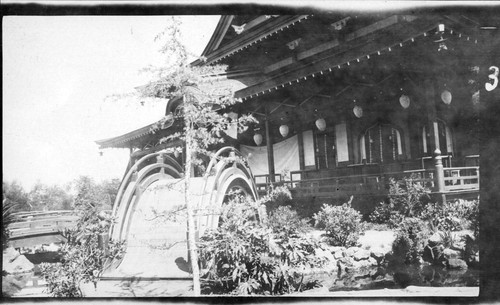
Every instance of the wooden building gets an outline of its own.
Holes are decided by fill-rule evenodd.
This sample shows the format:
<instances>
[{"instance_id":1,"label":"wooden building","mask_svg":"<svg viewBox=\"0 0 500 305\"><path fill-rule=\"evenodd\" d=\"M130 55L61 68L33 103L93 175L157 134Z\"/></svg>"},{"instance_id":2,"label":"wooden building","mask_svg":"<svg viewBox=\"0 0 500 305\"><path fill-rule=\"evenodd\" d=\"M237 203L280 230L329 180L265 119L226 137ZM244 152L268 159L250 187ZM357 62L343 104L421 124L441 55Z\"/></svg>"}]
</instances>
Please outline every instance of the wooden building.
<instances>
[{"instance_id":1,"label":"wooden building","mask_svg":"<svg viewBox=\"0 0 500 305\"><path fill-rule=\"evenodd\" d=\"M225 64L229 67L223 81L231 85L242 102L231 109L234 114L252 113L260 122L228 142L246 156L259 190L264 192L269 183L287 184L296 197L306 197L315 200L344 200L351 194L358 198L386 195L389 178L400 178L414 174L442 198L477 196L479 189L479 136L478 113L481 106L481 93L485 88L492 56L499 48L498 17L484 12L449 12L428 12L420 14L411 12L356 14L328 12L316 15L240 15L222 16L202 55L206 60L194 61L193 65ZM140 156L180 144L172 143L158 144L158 139L170 133L176 122L171 118L161 128L151 125L115 138L97 141L99 147L126 147L131 149L131 166ZM370 200L372 206L358 205L359 209L368 213L376 202ZM173 101L166 109L167 116L176 107ZM182 164L182 154L173 156Z\"/></svg>"}]
</instances>

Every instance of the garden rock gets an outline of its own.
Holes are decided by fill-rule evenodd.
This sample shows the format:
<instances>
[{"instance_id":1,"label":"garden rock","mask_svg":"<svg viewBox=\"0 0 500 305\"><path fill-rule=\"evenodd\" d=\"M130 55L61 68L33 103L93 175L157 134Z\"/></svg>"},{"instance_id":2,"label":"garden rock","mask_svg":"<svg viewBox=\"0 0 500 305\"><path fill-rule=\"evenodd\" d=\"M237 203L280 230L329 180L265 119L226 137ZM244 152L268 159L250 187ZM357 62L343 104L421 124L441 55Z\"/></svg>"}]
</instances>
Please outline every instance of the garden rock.
<instances>
[{"instance_id":1,"label":"garden rock","mask_svg":"<svg viewBox=\"0 0 500 305\"><path fill-rule=\"evenodd\" d=\"M18 257L20 256L20 253L17 251L12 247L9 247L3 251L3 266L12 262Z\"/></svg>"},{"instance_id":2,"label":"garden rock","mask_svg":"<svg viewBox=\"0 0 500 305\"><path fill-rule=\"evenodd\" d=\"M354 256L355 253L361 249L358 247L350 247L346 249L345 252L344 251L346 257L350 257Z\"/></svg>"},{"instance_id":3,"label":"garden rock","mask_svg":"<svg viewBox=\"0 0 500 305\"><path fill-rule=\"evenodd\" d=\"M385 252L384 254L381 250L372 250L370 254L371 257L375 259L377 263L381 263L385 256Z\"/></svg>"},{"instance_id":4,"label":"garden rock","mask_svg":"<svg viewBox=\"0 0 500 305\"><path fill-rule=\"evenodd\" d=\"M17 274L29 272L33 271L34 267L34 265L23 255L19 255L17 258L7 264L3 264L3 270L10 274Z\"/></svg>"},{"instance_id":5,"label":"garden rock","mask_svg":"<svg viewBox=\"0 0 500 305\"><path fill-rule=\"evenodd\" d=\"M446 248L448 249L444 249L442 253L443 253L444 258L449 259L461 258L459 257L461 256L459 251L450 249L451 248Z\"/></svg>"},{"instance_id":6,"label":"garden rock","mask_svg":"<svg viewBox=\"0 0 500 305\"><path fill-rule=\"evenodd\" d=\"M329 248L332 253L340 252L344 252L346 249L345 247L337 246L330 246Z\"/></svg>"},{"instance_id":7,"label":"garden rock","mask_svg":"<svg viewBox=\"0 0 500 305\"><path fill-rule=\"evenodd\" d=\"M370 258L370 251L365 250L361 249L354 253L354 260L358 261L362 260L366 260L366 259Z\"/></svg>"},{"instance_id":8,"label":"garden rock","mask_svg":"<svg viewBox=\"0 0 500 305\"><path fill-rule=\"evenodd\" d=\"M439 264L443 262L444 258L443 254L444 248L442 245L437 245L432 247L429 245L424 248L424 249L422 257L424 261L426 261L435 264Z\"/></svg>"},{"instance_id":9,"label":"garden rock","mask_svg":"<svg viewBox=\"0 0 500 305\"><path fill-rule=\"evenodd\" d=\"M369 262L371 266L378 266L379 264L379 263L375 258L371 257L368 259L368 263Z\"/></svg>"},{"instance_id":10,"label":"garden rock","mask_svg":"<svg viewBox=\"0 0 500 305\"><path fill-rule=\"evenodd\" d=\"M333 254L335 259L340 259L344 257L344 252L341 250L337 250L339 251L334 252L334 254Z\"/></svg>"},{"instance_id":11,"label":"garden rock","mask_svg":"<svg viewBox=\"0 0 500 305\"><path fill-rule=\"evenodd\" d=\"M434 247L442 243L442 236L443 232L437 231L439 232L435 232L428 240L428 244L430 247Z\"/></svg>"},{"instance_id":12,"label":"garden rock","mask_svg":"<svg viewBox=\"0 0 500 305\"><path fill-rule=\"evenodd\" d=\"M460 259L448 259L447 262L447 268L452 269L467 269L468 267L465 261L464 261Z\"/></svg>"}]
</instances>

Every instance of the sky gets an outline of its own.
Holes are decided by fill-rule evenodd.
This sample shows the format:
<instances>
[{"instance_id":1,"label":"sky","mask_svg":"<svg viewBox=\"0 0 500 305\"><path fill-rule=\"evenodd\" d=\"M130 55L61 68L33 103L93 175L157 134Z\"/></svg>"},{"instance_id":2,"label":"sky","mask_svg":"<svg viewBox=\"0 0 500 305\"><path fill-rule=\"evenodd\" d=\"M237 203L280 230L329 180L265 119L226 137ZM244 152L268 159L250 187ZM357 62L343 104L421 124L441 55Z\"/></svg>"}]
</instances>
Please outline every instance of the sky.
<instances>
[{"instance_id":1,"label":"sky","mask_svg":"<svg viewBox=\"0 0 500 305\"><path fill-rule=\"evenodd\" d=\"M161 118L165 102L146 102L143 106L138 99L128 98L116 101L112 96L133 92L135 87L145 83L148 77L139 71L149 65L159 65L165 60L159 51L161 45L153 39L168 24L165 16L8 16L3 18L2 46L3 50L2 149L3 181L18 181L27 191L38 181L47 184L66 184L81 175L87 175L99 181L105 179L122 178L130 155L128 149L105 149L101 157L95 140L117 136L151 123ZM182 39L188 50L200 56L215 28L220 16L182 16Z\"/></svg>"}]
</instances>

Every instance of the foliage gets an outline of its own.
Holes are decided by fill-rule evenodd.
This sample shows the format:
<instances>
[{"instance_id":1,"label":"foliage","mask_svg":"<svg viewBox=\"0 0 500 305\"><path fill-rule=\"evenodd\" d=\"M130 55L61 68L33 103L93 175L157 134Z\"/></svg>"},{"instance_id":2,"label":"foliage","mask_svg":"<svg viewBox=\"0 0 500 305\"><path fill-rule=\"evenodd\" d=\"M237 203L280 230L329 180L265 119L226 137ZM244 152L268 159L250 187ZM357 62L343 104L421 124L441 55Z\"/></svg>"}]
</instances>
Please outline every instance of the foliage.
<instances>
[{"instance_id":1,"label":"foliage","mask_svg":"<svg viewBox=\"0 0 500 305\"><path fill-rule=\"evenodd\" d=\"M289 206L281 206L269 213L269 224L274 233L280 236L294 236L305 233L309 232L312 228L310 224L308 219L304 219L299 217L296 211L291 209Z\"/></svg>"},{"instance_id":2,"label":"foliage","mask_svg":"<svg viewBox=\"0 0 500 305\"><path fill-rule=\"evenodd\" d=\"M282 206L286 206L291 205L293 201L291 193L289 189L285 186L277 186L271 185L267 195L269 197L265 201L266 208L268 211L272 211Z\"/></svg>"},{"instance_id":3,"label":"foliage","mask_svg":"<svg viewBox=\"0 0 500 305\"><path fill-rule=\"evenodd\" d=\"M173 16L165 30L156 37L157 40L164 40L161 51L167 59L166 65L158 68L150 67L145 70L151 74L153 80L138 89L141 97L161 99L168 99L172 101L178 99L182 102L173 112L159 121L152 129L161 128L166 121L173 119L183 124L182 130L175 132L164 138L160 139L160 143L175 140L181 140L185 147L184 181L186 190L190 191L190 178L192 166L204 169L203 157L214 157L213 148L224 142L223 133L234 126L240 132L246 130L248 124L256 120L250 115L240 114L237 117L230 115L231 107L242 100L234 97L233 89L219 81L224 75L227 67L218 65L193 65L188 62L188 53L181 41L180 34L180 20ZM187 216L189 250L192 263L194 290L195 295L199 295L199 275L195 248L194 221L194 211L187 191L185 197Z\"/></svg>"},{"instance_id":4,"label":"foliage","mask_svg":"<svg viewBox=\"0 0 500 305\"><path fill-rule=\"evenodd\" d=\"M349 201L340 206L336 206L324 204L321 211L314 215L315 225L318 228L326 230L326 234L331 244L335 246L342 246L347 247L356 245L360 235L364 231L364 226L361 221L362 215L357 211L351 207L352 196Z\"/></svg>"},{"instance_id":5,"label":"foliage","mask_svg":"<svg viewBox=\"0 0 500 305\"><path fill-rule=\"evenodd\" d=\"M202 281L204 284L203 293L247 295L252 294L277 295L310 289L317 285L316 281L304 280L303 270L308 267L321 265L323 261L315 256L315 251L319 246L315 241L289 233L294 230L277 230L255 217L262 202L251 202L241 196L231 201L222 212L220 227L204 235L199 243L201 265L205 273ZM264 200L268 200L273 196L271 195Z\"/></svg>"},{"instance_id":6,"label":"foliage","mask_svg":"<svg viewBox=\"0 0 500 305\"><path fill-rule=\"evenodd\" d=\"M192 158L193 164L200 165L201 161L200 156L213 156L212 152L209 147L224 142L223 132L234 125L240 131L244 131L249 123L256 122L251 115L240 114L236 119L228 114L232 106L242 101L234 97L234 92L232 88L220 82L219 78L226 73L227 66L221 65L193 65L188 62L189 54L180 39L180 22L178 18L172 17L164 31L157 35L156 40L162 41L163 47L161 51L167 60L163 67L149 67L143 70L151 75L151 80L144 86L138 88L140 96L144 98L171 99L182 98L182 102L173 114L174 118L184 122L184 127L181 132L174 133L167 137L160 140L162 142L179 139L186 143L190 142L192 151L196 151L198 157ZM166 120L172 118L167 116L157 122L157 127L162 125Z\"/></svg>"},{"instance_id":7,"label":"foliage","mask_svg":"<svg viewBox=\"0 0 500 305\"><path fill-rule=\"evenodd\" d=\"M477 263L478 261L479 249L479 245L477 237L474 237L467 234L462 237L462 242L464 243L464 247L462 252L462 256L467 263L469 265L473 265Z\"/></svg>"},{"instance_id":8,"label":"foliage","mask_svg":"<svg viewBox=\"0 0 500 305\"><path fill-rule=\"evenodd\" d=\"M101 184L96 183L93 178L86 176L81 176L74 181L74 188L77 194L74 200L74 205L77 210L86 211L90 211L94 208L100 210L108 210L112 208L111 194L116 195L119 185L113 182L104 182Z\"/></svg>"},{"instance_id":9,"label":"foliage","mask_svg":"<svg viewBox=\"0 0 500 305\"><path fill-rule=\"evenodd\" d=\"M395 258L400 259L405 263L409 264L414 263L419 263L421 254L424 250L425 244L429 236L429 232L425 222L417 218L405 218L401 223L398 228L395 239L392 246L392 250Z\"/></svg>"},{"instance_id":10,"label":"foliage","mask_svg":"<svg viewBox=\"0 0 500 305\"><path fill-rule=\"evenodd\" d=\"M434 230L445 231L449 230L453 231L457 231L465 229L471 229L477 232L478 230L478 222L479 204L477 200L468 201L460 199L453 202L439 203L430 203L427 205L422 213L421 218L429 221Z\"/></svg>"},{"instance_id":11,"label":"foliage","mask_svg":"<svg viewBox=\"0 0 500 305\"><path fill-rule=\"evenodd\" d=\"M419 217L430 198L428 194L430 190L424 186L413 173L410 177L406 177L401 181L397 181L391 177L389 184L389 194L386 202L382 202L378 205L373 213L369 217L372 222L377 223L386 223L392 228L396 228L403 218L410 217Z\"/></svg>"},{"instance_id":12,"label":"foliage","mask_svg":"<svg viewBox=\"0 0 500 305\"><path fill-rule=\"evenodd\" d=\"M31 209L28 194L24 189L17 181L7 182L3 181L3 194L7 200L16 203L18 211L28 211Z\"/></svg>"},{"instance_id":13,"label":"foliage","mask_svg":"<svg viewBox=\"0 0 500 305\"><path fill-rule=\"evenodd\" d=\"M66 189L58 185L48 185L41 183L39 180L32 188L28 195L30 205L32 210L38 210L36 211L45 210L65 210L72 209L72 203L73 199Z\"/></svg>"},{"instance_id":14,"label":"foliage","mask_svg":"<svg viewBox=\"0 0 500 305\"><path fill-rule=\"evenodd\" d=\"M102 201L106 196L91 187L91 179L84 178L79 180L78 186L79 192L76 197L75 203L76 207L80 214L80 216L75 229L66 229L62 234L67 238L67 242L61 249L62 255L61 264L41 264L41 271L47 282L47 288L49 293L55 297L83 297L80 287L80 283L90 282L97 283L100 274L113 260L122 258L124 252L123 243L117 243L113 241L109 241L107 254L100 245L99 239L107 235L112 221L111 217L105 213L99 208L106 207Z\"/></svg>"},{"instance_id":15,"label":"foliage","mask_svg":"<svg viewBox=\"0 0 500 305\"><path fill-rule=\"evenodd\" d=\"M5 195L2 204L2 211L3 209L2 216L2 249L4 250L7 248L10 235L8 228L9 225L15 221L15 216L13 215L16 210L18 206L18 203L5 198Z\"/></svg>"}]
</instances>

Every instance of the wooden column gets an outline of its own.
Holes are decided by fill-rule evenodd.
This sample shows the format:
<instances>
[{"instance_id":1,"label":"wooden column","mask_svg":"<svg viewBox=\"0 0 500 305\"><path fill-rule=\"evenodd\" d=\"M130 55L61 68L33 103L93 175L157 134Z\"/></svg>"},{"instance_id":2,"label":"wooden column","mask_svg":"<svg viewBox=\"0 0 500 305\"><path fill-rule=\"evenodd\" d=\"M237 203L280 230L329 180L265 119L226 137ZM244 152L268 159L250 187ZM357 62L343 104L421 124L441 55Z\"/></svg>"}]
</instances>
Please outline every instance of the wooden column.
<instances>
[{"instance_id":1,"label":"wooden column","mask_svg":"<svg viewBox=\"0 0 500 305\"><path fill-rule=\"evenodd\" d=\"M268 164L269 182L275 182L275 174L274 163L273 146L270 129L269 124L269 109L266 104L265 130L266 128L266 141L268 157Z\"/></svg>"},{"instance_id":2,"label":"wooden column","mask_svg":"<svg viewBox=\"0 0 500 305\"><path fill-rule=\"evenodd\" d=\"M432 154L436 149L440 149L439 142L439 137L436 110L436 89L435 91L436 82L435 78L428 78L424 83L426 111L427 115L426 129L430 136L429 138L430 142L430 151L427 152Z\"/></svg>"},{"instance_id":3,"label":"wooden column","mask_svg":"<svg viewBox=\"0 0 500 305\"><path fill-rule=\"evenodd\" d=\"M438 148L434 152L435 174L435 189L441 197L442 204L446 203L445 187L444 178L444 172L442 162L441 152Z\"/></svg>"},{"instance_id":4,"label":"wooden column","mask_svg":"<svg viewBox=\"0 0 500 305\"><path fill-rule=\"evenodd\" d=\"M299 164L300 170L305 170L305 165L304 148L303 137L303 133L301 129L300 128L298 134L297 132L297 137L299 153Z\"/></svg>"}]
</instances>

